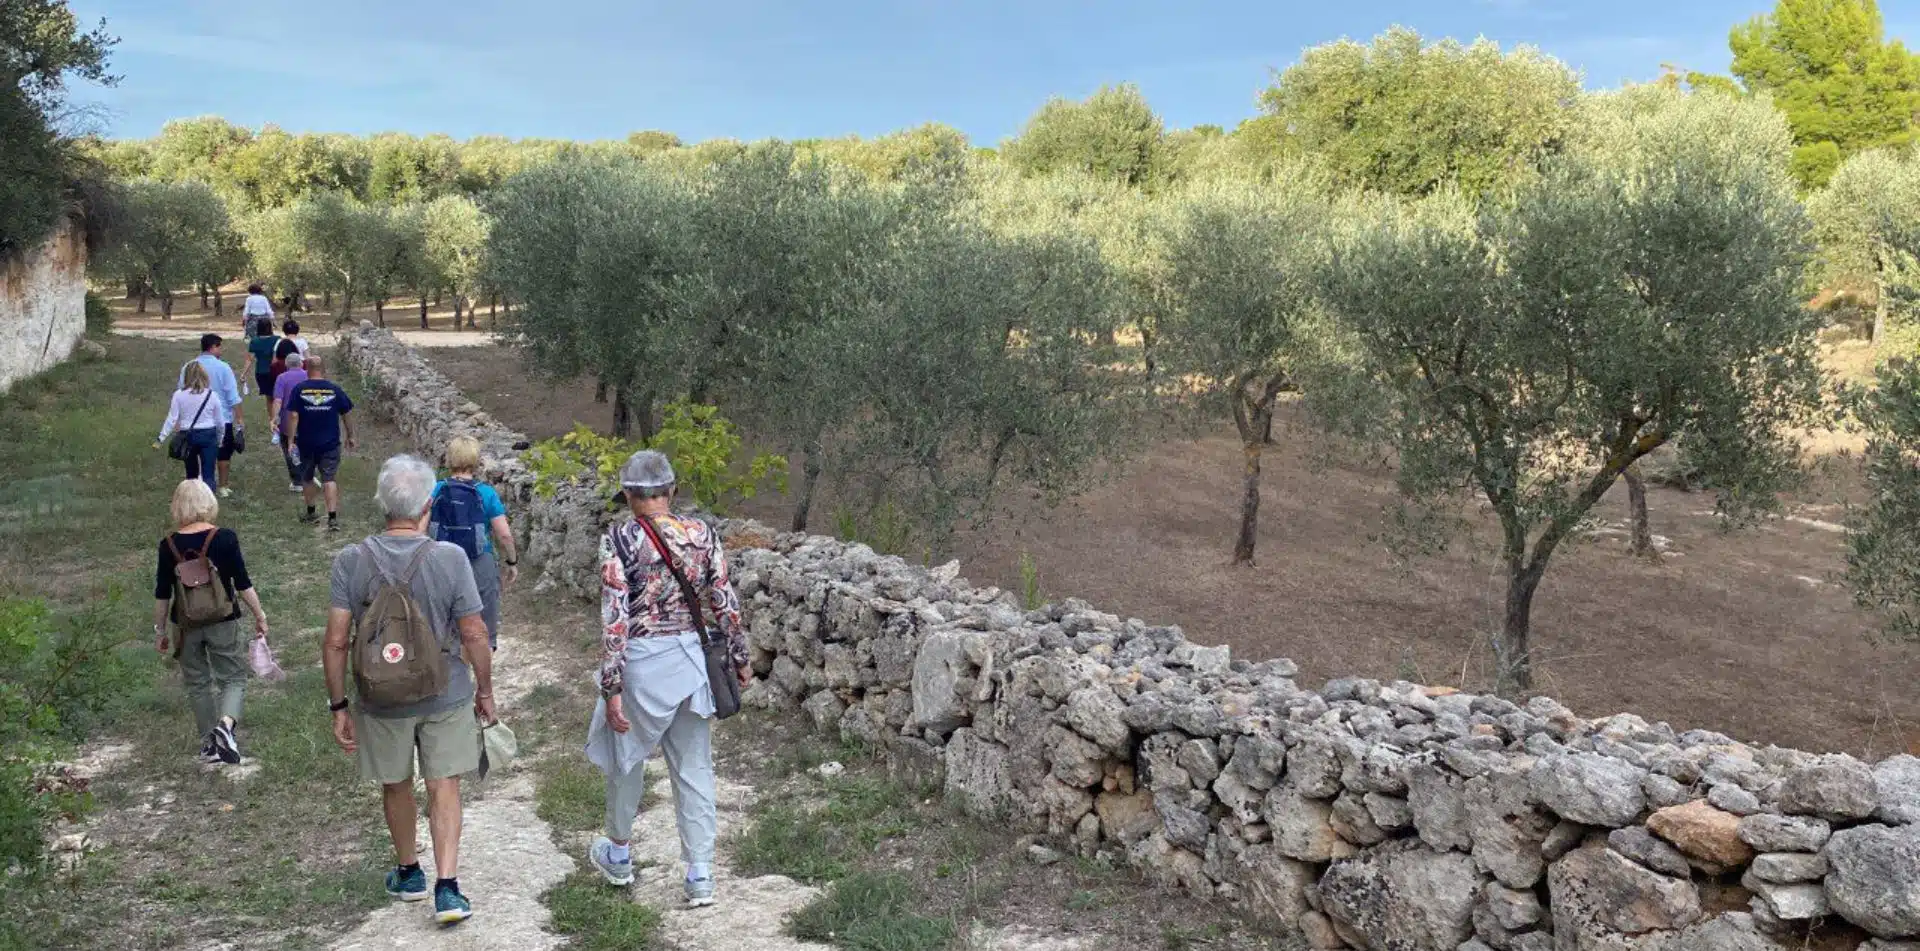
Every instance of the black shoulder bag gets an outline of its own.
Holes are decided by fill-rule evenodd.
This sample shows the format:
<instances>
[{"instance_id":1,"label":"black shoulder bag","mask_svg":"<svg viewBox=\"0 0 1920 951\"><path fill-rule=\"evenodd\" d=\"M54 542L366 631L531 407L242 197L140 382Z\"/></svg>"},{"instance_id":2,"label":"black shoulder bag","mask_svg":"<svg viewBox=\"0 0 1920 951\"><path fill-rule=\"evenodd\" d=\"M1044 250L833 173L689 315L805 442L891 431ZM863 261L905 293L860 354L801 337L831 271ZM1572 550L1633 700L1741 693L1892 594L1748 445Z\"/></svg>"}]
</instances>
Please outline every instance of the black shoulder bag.
<instances>
[{"instance_id":1,"label":"black shoulder bag","mask_svg":"<svg viewBox=\"0 0 1920 951\"><path fill-rule=\"evenodd\" d=\"M700 638L716 719L725 719L740 711L740 688L727 639L711 635L704 621L699 597L695 589L689 582L671 551L649 518L634 519L645 533L678 585ZM620 556L629 564L633 564L632 553L622 551ZM618 541L622 534L616 530L613 537Z\"/></svg>"},{"instance_id":2,"label":"black shoulder bag","mask_svg":"<svg viewBox=\"0 0 1920 951\"><path fill-rule=\"evenodd\" d=\"M177 429L169 438L167 449L170 459L185 461L190 453L188 443L190 430L196 426L213 394L210 386L207 395L203 400L188 426Z\"/></svg>"}]
</instances>

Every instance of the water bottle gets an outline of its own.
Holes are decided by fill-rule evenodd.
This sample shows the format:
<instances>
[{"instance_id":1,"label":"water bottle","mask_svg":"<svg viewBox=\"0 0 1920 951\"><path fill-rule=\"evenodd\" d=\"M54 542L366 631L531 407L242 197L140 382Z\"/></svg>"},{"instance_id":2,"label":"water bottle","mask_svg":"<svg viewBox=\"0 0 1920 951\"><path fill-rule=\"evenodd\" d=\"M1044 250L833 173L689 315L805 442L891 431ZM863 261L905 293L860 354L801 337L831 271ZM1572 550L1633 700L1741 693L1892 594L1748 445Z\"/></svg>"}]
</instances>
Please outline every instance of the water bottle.
<instances>
[{"instance_id":1,"label":"water bottle","mask_svg":"<svg viewBox=\"0 0 1920 951\"><path fill-rule=\"evenodd\" d=\"M301 464L300 454L297 446L289 447L288 453L288 457L296 467Z\"/></svg>"}]
</instances>

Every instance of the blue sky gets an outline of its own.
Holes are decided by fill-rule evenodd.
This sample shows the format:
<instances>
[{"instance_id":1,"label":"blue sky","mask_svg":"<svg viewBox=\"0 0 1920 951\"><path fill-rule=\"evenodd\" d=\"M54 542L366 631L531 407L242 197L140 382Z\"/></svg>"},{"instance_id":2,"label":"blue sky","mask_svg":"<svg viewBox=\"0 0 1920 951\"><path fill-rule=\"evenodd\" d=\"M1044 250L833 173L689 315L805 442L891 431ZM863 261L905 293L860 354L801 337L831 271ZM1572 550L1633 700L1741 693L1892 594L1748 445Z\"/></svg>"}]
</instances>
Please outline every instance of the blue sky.
<instances>
[{"instance_id":1,"label":"blue sky","mask_svg":"<svg viewBox=\"0 0 1920 951\"><path fill-rule=\"evenodd\" d=\"M127 137L151 136L169 118L215 113L248 126L271 122L293 131L403 131L578 138L619 137L635 129L663 128L688 139L875 135L933 120L955 125L980 145L999 142L1051 95L1083 96L1105 82L1136 82L1172 128L1211 122L1229 127L1255 112L1254 100L1272 70L1293 63L1303 48L1344 36L1365 39L1398 22L1427 34L1533 44L1583 70L1590 88L1654 77L1663 61L1714 72L1727 69L1727 29L1770 6L1768 0L1220 0L1093 2L1062 0L702 0L671 3L624 0L71 0L87 21L104 16L122 40L113 65L126 78L117 90L78 90L75 98L100 105L105 132ZM1884 2L1890 34L1920 42L1920 3Z\"/></svg>"}]
</instances>

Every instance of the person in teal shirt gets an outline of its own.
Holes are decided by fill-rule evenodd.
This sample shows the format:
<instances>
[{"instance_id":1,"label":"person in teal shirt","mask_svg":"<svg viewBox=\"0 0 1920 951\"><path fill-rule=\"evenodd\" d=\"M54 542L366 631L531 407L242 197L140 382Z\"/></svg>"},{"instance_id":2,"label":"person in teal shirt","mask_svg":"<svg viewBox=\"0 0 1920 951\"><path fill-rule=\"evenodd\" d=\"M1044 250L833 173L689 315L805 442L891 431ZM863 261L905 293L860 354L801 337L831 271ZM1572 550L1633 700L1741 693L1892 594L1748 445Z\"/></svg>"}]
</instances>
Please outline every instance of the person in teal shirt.
<instances>
[{"instance_id":1,"label":"person in teal shirt","mask_svg":"<svg viewBox=\"0 0 1920 951\"><path fill-rule=\"evenodd\" d=\"M445 455L449 476L436 484L430 509L432 521L428 529L429 537L452 543L466 549L482 602L482 615L487 627L490 647L497 650L500 601L503 583L512 585L518 578L516 545L503 502L492 485L476 480L481 466L481 447L477 439L462 435L451 440Z\"/></svg>"}]
</instances>

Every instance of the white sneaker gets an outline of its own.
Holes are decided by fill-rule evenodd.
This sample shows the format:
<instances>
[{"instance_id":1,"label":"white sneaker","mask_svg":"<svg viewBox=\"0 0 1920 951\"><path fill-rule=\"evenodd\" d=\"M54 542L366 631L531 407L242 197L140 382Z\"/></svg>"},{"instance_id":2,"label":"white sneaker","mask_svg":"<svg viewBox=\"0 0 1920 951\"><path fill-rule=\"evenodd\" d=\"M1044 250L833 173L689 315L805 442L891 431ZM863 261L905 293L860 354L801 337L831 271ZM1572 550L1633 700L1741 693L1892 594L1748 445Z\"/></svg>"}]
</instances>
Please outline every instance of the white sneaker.
<instances>
[{"instance_id":1,"label":"white sneaker","mask_svg":"<svg viewBox=\"0 0 1920 951\"><path fill-rule=\"evenodd\" d=\"M302 486L298 483L289 482L289 492L297 494L303 491Z\"/></svg>"},{"instance_id":2,"label":"white sneaker","mask_svg":"<svg viewBox=\"0 0 1920 951\"><path fill-rule=\"evenodd\" d=\"M219 488L218 495L221 498L229 498L232 494L232 490L228 487L223 487Z\"/></svg>"}]
</instances>

